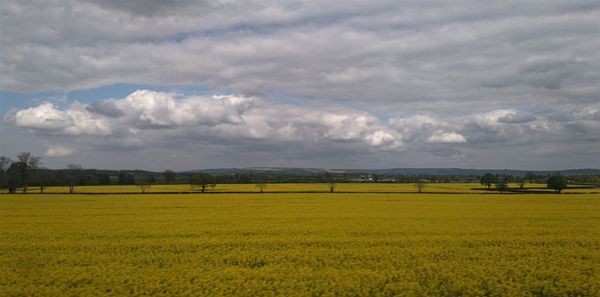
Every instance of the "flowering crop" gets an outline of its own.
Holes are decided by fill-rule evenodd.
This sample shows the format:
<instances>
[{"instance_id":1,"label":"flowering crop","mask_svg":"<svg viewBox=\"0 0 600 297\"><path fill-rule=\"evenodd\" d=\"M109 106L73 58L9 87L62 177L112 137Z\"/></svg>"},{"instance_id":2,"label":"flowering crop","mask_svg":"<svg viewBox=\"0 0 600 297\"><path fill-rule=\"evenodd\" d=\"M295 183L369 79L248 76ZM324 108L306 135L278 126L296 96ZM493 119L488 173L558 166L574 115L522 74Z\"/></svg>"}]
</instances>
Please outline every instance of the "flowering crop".
<instances>
[{"instance_id":1,"label":"flowering crop","mask_svg":"<svg viewBox=\"0 0 600 297\"><path fill-rule=\"evenodd\" d=\"M335 188L335 192L352 193L416 193L418 190L413 183L338 183ZM483 186L478 183L426 183L423 188L423 192L430 193L489 193ZM279 193L290 192L301 192L318 193L329 192L329 188L327 184L323 183L275 183L267 185L263 192ZM75 193L111 193L115 194L124 193L141 193L139 186L133 185L110 185L108 186L79 186L75 187ZM206 191L213 193L229 193L252 192L261 192L254 184L219 184L214 188ZM176 184L174 185L153 185L146 191L150 193L187 193L193 190L188 184ZM563 193L575 193L600 194L600 187L592 188L574 187L565 189ZM530 192L548 191L546 184L527 184L526 190ZM45 189L44 193L69 193L68 187L52 186ZM27 193L39 193L39 188L35 187L30 187ZM514 189L518 188L518 184L508 184L509 188Z\"/></svg>"},{"instance_id":2,"label":"flowering crop","mask_svg":"<svg viewBox=\"0 0 600 297\"><path fill-rule=\"evenodd\" d=\"M279 194L162 195L156 194L122 195L0 195L0 296L159 295L257 296L600 296L600 194L559 195L433 194L333 194L323 193Z\"/></svg>"}]
</instances>

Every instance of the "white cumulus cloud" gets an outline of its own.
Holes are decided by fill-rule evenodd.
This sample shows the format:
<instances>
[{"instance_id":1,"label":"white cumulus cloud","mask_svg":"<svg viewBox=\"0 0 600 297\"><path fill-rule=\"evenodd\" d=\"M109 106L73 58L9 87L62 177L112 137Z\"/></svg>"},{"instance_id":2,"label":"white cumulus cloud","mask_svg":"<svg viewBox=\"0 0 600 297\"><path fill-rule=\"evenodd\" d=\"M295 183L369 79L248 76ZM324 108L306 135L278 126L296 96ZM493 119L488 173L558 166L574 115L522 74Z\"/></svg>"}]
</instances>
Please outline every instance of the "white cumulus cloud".
<instances>
[{"instance_id":1,"label":"white cumulus cloud","mask_svg":"<svg viewBox=\"0 0 600 297\"><path fill-rule=\"evenodd\" d=\"M112 98L89 104L74 102L64 107L45 102L37 106L9 111L4 117L5 123L33 132L41 139L52 137L48 142L64 141L68 143L85 144L85 148L67 145L47 147L46 156L66 156L73 153L72 146L79 151L94 149L101 151L133 151L151 148L166 148L176 151L183 148L208 145L226 147L233 158L251 152L276 150L275 155L284 153L299 156L310 154L338 155L401 152L429 153L435 156L451 156L456 159L469 157L468 152L489 148L493 144L502 143L503 147L521 146L534 141L538 143L551 143L566 140L583 143L600 139L600 112L597 104L549 114L515 109L501 109L450 116L441 116L434 113L396 116L385 122L373 113L345 107L335 103L294 105L262 98L239 95L185 95L177 93L140 90L120 99Z\"/></svg>"},{"instance_id":2,"label":"white cumulus cloud","mask_svg":"<svg viewBox=\"0 0 600 297\"><path fill-rule=\"evenodd\" d=\"M73 125L73 119L69 116L67 112L58 109L51 103L45 103L38 106L16 111L16 113L9 119L15 122L13 123L17 126L41 130L58 130L65 129Z\"/></svg>"},{"instance_id":3,"label":"white cumulus cloud","mask_svg":"<svg viewBox=\"0 0 600 297\"><path fill-rule=\"evenodd\" d=\"M433 135L432 135L428 138L428 142L435 143L463 143L467 142L467 141L464 136L455 132L448 132L441 130L437 130L439 131L435 131Z\"/></svg>"},{"instance_id":4,"label":"white cumulus cloud","mask_svg":"<svg viewBox=\"0 0 600 297\"><path fill-rule=\"evenodd\" d=\"M48 145L46 149L45 156L50 157L65 157L73 155L75 151L74 149L63 145Z\"/></svg>"},{"instance_id":5,"label":"white cumulus cloud","mask_svg":"<svg viewBox=\"0 0 600 297\"><path fill-rule=\"evenodd\" d=\"M5 121L19 127L27 128L33 130L72 135L108 135L112 133L109 120L104 117L90 112L80 103L75 103L65 110L61 110L51 103L44 103L38 106L10 112L5 117Z\"/></svg>"}]
</instances>

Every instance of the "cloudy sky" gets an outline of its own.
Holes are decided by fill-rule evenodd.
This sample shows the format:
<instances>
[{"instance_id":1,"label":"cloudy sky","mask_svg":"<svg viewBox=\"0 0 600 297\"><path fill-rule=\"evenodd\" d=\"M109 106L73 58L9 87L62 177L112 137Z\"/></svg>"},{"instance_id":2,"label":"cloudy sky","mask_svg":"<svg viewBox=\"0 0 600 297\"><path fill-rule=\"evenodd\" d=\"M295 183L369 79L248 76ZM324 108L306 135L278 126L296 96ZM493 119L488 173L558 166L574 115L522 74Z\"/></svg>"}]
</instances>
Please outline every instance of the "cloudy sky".
<instances>
[{"instance_id":1,"label":"cloudy sky","mask_svg":"<svg viewBox=\"0 0 600 297\"><path fill-rule=\"evenodd\" d=\"M570 1L489 1L471 0L443 1L319 1L153 0L45 1L11 0L0 3L0 155L13 156L24 150L43 156L44 166L57 169L74 162L89 168L176 170L216 167L278 166L344 168L441 167L536 169L600 168L600 2L596 0Z\"/></svg>"}]
</instances>

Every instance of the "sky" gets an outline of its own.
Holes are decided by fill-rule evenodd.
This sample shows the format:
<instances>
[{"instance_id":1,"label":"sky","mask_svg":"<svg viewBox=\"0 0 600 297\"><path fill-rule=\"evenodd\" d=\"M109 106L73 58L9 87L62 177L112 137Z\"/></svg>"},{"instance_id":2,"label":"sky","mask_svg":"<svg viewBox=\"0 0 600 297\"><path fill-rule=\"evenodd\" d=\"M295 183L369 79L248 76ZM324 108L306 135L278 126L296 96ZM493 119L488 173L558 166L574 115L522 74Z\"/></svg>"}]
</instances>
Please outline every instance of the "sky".
<instances>
[{"instance_id":1,"label":"sky","mask_svg":"<svg viewBox=\"0 0 600 297\"><path fill-rule=\"evenodd\" d=\"M173 170L228 167L291 167L352 168L441 167L549 170L576 168L600 168L600 2L596 0L568 1L489 1L471 0L443 1L322 1L148 0L48 1L10 0L0 2L0 155L11 157L24 150L42 156L43 166L60 169L73 162L87 168Z\"/></svg>"}]
</instances>

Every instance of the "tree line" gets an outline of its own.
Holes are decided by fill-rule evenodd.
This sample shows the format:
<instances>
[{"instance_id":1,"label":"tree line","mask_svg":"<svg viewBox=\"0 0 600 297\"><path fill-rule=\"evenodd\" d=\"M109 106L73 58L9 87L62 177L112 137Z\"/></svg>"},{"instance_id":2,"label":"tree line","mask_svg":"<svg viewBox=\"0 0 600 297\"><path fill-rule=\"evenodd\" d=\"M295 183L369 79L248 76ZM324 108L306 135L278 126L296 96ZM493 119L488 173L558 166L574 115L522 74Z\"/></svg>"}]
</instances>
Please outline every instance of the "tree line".
<instances>
[{"instance_id":1,"label":"tree line","mask_svg":"<svg viewBox=\"0 0 600 297\"><path fill-rule=\"evenodd\" d=\"M480 184L486 186L490 190L493 185L497 191L504 192L509 190L508 184L511 182L517 183L520 190L524 189L527 182L532 183L535 177L533 175L527 174L523 177L509 178L505 176L494 175L490 173L485 173L480 179ZM547 188L553 190L558 193L561 193L567 186L567 180L559 175L553 175L545 178L544 182Z\"/></svg>"},{"instance_id":2,"label":"tree line","mask_svg":"<svg viewBox=\"0 0 600 297\"><path fill-rule=\"evenodd\" d=\"M255 184L259 191L263 192L269 183L325 183L329 192L334 192L338 183L360 182L367 183L413 183L419 192L425 191L427 184L436 183L470 183L479 182L490 190L507 191L509 183L516 183L521 190L528 183L545 183L550 188L558 192L565 188L567 183L574 184L600 184L600 175L576 175L562 176L548 175L536 175L530 172L522 176L484 174L483 176L467 175L383 175L364 173L342 173L330 172L310 174L275 174L266 172L246 173L231 173L211 174L203 172L176 172L172 170L166 170L162 172L155 172L139 170L109 170L85 169L81 166L76 164L69 164L63 169L49 169L42 167L42 158L27 152L21 152L14 160L4 156L0 157L0 188L7 189L9 193L14 193L18 190L25 193L32 187L38 187L42 194L47 186L68 186L70 194L74 192L77 185L136 185L145 193L153 184L188 184L193 188L201 192L209 190L217 184Z\"/></svg>"}]
</instances>

